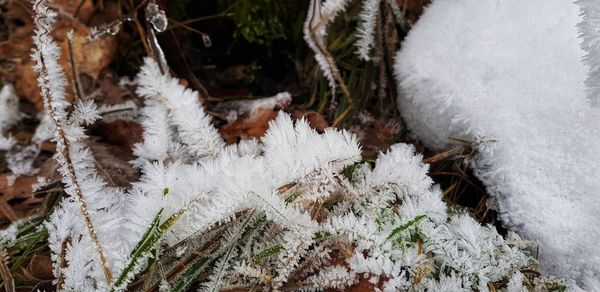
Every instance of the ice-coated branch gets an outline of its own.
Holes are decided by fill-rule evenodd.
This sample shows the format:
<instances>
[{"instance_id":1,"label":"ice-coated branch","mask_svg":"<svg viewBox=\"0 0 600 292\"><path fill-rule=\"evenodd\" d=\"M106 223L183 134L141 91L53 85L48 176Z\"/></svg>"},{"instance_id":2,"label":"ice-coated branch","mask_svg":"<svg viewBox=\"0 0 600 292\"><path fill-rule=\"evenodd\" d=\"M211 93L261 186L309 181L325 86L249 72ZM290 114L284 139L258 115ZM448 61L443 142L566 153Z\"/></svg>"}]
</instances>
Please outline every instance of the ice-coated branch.
<instances>
[{"instance_id":1,"label":"ice-coated branch","mask_svg":"<svg viewBox=\"0 0 600 292\"><path fill-rule=\"evenodd\" d=\"M56 12L49 9L45 0L36 0L33 5L35 12L35 33L33 39L35 47L32 56L36 64L34 68L38 75L38 84L45 107L54 125L57 147L56 158L59 163L65 184L67 184L66 192L75 198L79 202L80 212L87 230L98 256L100 264L102 267L105 279L109 284L112 280L112 274L106 260L105 254L100 243L96 229L92 220L87 203L80 185L81 181L75 168L72 147L74 143L81 143L80 139L83 134L80 129L69 123L66 109L69 104L65 98L66 94L65 89L66 81L62 67L57 62L60 56L60 49L50 35L55 22Z\"/></svg>"}]
</instances>

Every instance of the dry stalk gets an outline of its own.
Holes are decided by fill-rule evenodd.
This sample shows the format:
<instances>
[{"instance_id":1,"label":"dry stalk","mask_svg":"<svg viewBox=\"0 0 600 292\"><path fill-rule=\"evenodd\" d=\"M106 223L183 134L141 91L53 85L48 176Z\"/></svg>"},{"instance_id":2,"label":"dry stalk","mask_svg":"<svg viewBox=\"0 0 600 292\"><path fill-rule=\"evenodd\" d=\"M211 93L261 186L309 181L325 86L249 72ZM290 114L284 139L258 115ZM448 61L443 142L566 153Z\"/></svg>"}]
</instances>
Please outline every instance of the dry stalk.
<instances>
[{"instance_id":1,"label":"dry stalk","mask_svg":"<svg viewBox=\"0 0 600 292\"><path fill-rule=\"evenodd\" d=\"M0 277L1 277L5 287L5 291L8 292L12 292L16 291L15 288L14 279L7 264L6 257L3 251L0 251Z\"/></svg>"},{"instance_id":2,"label":"dry stalk","mask_svg":"<svg viewBox=\"0 0 600 292\"><path fill-rule=\"evenodd\" d=\"M434 163L443 160L452 156L458 155L462 153L467 149L468 149L468 145L461 145L450 149L446 151L427 158L423 159L423 163L428 164Z\"/></svg>"},{"instance_id":3,"label":"dry stalk","mask_svg":"<svg viewBox=\"0 0 600 292\"><path fill-rule=\"evenodd\" d=\"M57 116L56 110L52 104L52 99L49 93L49 84L44 84L44 86L40 86L41 95L46 105L46 109L57 131L57 149L64 160L64 170L71 185L76 198L79 203L81 213L84 219L87 230L98 255L100 263L102 267L105 278L108 284L112 282L112 274L107 264L105 256L101 246L89 212L88 207L80 187L73 165L70 150L70 145L61 122ZM42 72L47 71L45 61L42 55L40 57L40 61L42 68ZM48 82L47 78L42 78L44 83Z\"/></svg>"}]
</instances>

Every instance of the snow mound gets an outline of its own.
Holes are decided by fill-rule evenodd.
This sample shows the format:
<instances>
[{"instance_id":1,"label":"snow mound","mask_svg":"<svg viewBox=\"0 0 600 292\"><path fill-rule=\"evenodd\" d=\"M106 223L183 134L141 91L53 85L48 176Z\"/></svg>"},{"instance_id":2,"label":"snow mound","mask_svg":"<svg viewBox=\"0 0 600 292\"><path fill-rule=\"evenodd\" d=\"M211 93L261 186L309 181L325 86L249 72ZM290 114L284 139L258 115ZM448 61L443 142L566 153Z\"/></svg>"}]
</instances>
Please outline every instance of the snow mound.
<instances>
[{"instance_id":1,"label":"snow mound","mask_svg":"<svg viewBox=\"0 0 600 292\"><path fill-rule=\"evenodd\" d=\"M577 25L582 19L579 15L579 7L570 0L437 0L430 5L405 40L396 60L396 74L400 86L399 108L413 134L431 148L442 150L452 146L449 137L496 141L485 145L471 164L476 174L497 198L501 219L506 226L527 238L540 241L539 257L542 272L581 280L586 273L594 277L600 276L600 170L600 115L598 108L591 108L586 98L584 80L589 69L581 62L585 53L579 45Z\"/></svg>"}]
</instances>

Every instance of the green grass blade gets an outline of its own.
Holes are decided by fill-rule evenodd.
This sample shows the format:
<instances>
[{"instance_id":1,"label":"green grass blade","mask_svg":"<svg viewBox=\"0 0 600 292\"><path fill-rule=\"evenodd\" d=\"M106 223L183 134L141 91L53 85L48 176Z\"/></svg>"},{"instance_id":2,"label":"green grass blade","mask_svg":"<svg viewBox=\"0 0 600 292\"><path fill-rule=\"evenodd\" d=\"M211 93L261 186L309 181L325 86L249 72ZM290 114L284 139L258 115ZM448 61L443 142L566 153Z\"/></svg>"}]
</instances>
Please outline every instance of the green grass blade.
<instances>
[{"instance_id":1,"label":"green grass blade","mask_svg":"<svg viewBox=\"0 0 600 292\"><path fill-rule=\"evenodd\" d=\"M132 251L130 255L130 260L119 276L115 282L113 286L113 290L118 290L124 284L128 277L133 271L145 254L149 252L154 247L156 243L162 235L163 231L160 227L160 220L162 216L163 209L161 209L155 216L150 225L140 240Z\"/></svg>"},{"instance_id":2,"label":"green grass blade","mask_svg":"<svg viewBox=\"0 0 600 292\"><path fill-rule=\"evenodd\" d=\"M182 292L186 290L196 279L201 272L207 267L210 262L211 258L207 257L203 257L191 266L182 276L177 283L172 291L175 292Z\"/></svg>"}]
</instances>

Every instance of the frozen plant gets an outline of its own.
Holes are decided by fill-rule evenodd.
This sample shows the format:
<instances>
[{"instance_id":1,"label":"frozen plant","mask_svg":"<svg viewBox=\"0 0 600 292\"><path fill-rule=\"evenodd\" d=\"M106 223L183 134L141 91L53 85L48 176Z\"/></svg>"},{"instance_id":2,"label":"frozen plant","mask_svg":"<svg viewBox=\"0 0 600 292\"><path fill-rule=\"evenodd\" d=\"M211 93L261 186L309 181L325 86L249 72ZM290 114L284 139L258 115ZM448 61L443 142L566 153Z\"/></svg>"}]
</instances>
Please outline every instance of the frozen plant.
<instances>
[{"instance_id":1,"label":"frozen plant","mask_svg":"<svg viewBox=\"0 0 600 292\"><path fill-rule=\"evenodd\" d=\"M334 99L336 88L339 86L346 97L351 96L340 73L334 58L327 48L327 42L328 26L335 20L336 16L344 12L352 2L348 0L310 0L303 31L305 40L309 47L315 53L315 59L328 82ZM370 51L373 46L377 19L380 15L380 9L381 5L389 5L398 22L402 22L403 17L396 0L364 0L362 6L359 16L359 22L356 33L357 39L356 43L358 56L365 61L371 60ZM335 100L332 98L332 106L335 106Z\"/></svg>"},{"instance_id":2,"label":"frozen plant","mask_svg":"<svg viewBox=\"0 0 600 292\"><path fill-rule=\"evenodd\" d=\"M137 94L145 100L139 118L144 130L144 141L132 149L137 157L134 163L141 170L142 176L127 189L109 187L97 174L93 155L87 145L84 124L90 124L99 117L95 104L76 103L71 112L66 98L64 73L57 62L60 52L50 34L56 15L43 0L34 3L36 28L34 57L40 88L57 147L56 158L59 163L66 194L46 223L57 288L68 291L115 291L140 289L184 291L194 285L209 291L250 290L256 287L275 290L319 290L329 288L345 288L361 282L386 291L465 290L505 290L504 281L516 288L526 280L519 271L533 268L535 260L522 250L517 239L507 243L492 226L482 226L464 212L448 208L442 200L442 192L427 175L428 167L411 145L397 144L377 159L375 166L362 162L357 138L346 131L329 128L319 135L305 120L293 121L288 114L280 113L260 140L246 140L234 145L225 145L200 103L196 92L186 88L152 58L146 58L137 79ZM144 277L144 283L132 280L137 276Z\"/></svg>"},{"instance_id":3,"label":"frozen plant","mask_svg":"<svg viewBox=\"0 0 600 292\"><path fill-rule=\"evenodd\" d=\"M32 57L35 62L34 70L39 74L38 83L48 116L51 122L57 149L55 157L59 164L68 196L55 211L47 225L50 234L49 245L54 252L55 275L58 279L72 285L85 285L89 280L84 279L87 273L93 276L95 281L102 283L97 286L106 286L112 282L112 274L104 247L108 241L101 230L111 233L110 224L114 219L109 212L113 199L121 195L115 190L109 190L104 182L100 180L96 172L92 154L85 144L87 138L81 125L83 121L90 123L99 118L93 106L87 106L80 102L69 115L67 108L70 104L66 100L66 81L63 68L57 62L60 55L60 49L50 35L51 34L57 13L50 9L44 1L36 1L33 6L35 11L35 32L33 37L34 47ZM69 263L68 267L60 267L65 260ZM72 270L72 277L65 276L65 273ZM92 252L94 257L90 258Z\"/></svg>"},{"instance_id":4,"label":"frozen plant","mask_svg":"<svg viewBox=\"0 0 600 292\"><path fill-rule=\"evenodd\" d=\"M578 6L570 1L554 0L505 0L434 0L407 36L396 59L395 71L400 89L399 108L412 133L432 149L443 150L453 146L449 138L455 137L474 141L491 140L496 142L484 144L470 163L476 174L496 198L502 224L529 240L538 240L541 272L581 281L588 272L593 277L600 277L600 218L597 213L600 202L600 158L597 154L600 150L600 112L589 104L585 91L584 81L589 70L582 60L586 52L579 46L577 24L584 20L579 29L584 38L583 46L587 51L587 63L591 65L592 73L587 80L590 100L595 100L597 82L598 26L598 1L578 1L584 11L582 19Z\"/></svg>"}]
</instances>

